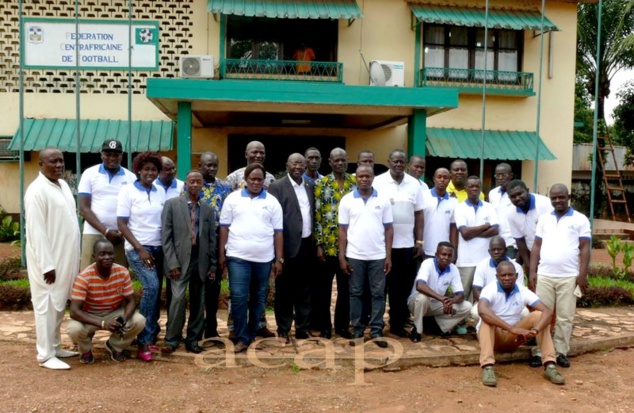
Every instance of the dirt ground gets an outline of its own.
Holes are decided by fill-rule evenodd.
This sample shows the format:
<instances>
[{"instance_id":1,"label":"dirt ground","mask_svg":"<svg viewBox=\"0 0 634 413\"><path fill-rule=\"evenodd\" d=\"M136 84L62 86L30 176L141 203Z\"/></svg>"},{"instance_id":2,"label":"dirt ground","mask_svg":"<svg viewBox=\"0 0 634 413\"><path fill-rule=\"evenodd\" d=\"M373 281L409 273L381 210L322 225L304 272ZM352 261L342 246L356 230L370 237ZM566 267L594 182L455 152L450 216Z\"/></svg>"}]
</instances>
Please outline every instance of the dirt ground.
<instances>
[{"instance_id":1,"label":"dirt ground","mask_svg":"<svg viewBox=\"0 0 634 413\"><path fill-rule=\"evenodd\" d=\"M485 412L634 412L634 395L631 390L634 379L634 349L584 355L571 359L573 367L562 371L567 381L566 386L555 386L541 377L541 369L533 369L522 363L497 365L498 388L485 388L480 381L480 369L476 367L429 368L419 367L394 372L374 371L364 373L365 386L354 385L355 375L352 367L344 367L334 370L299 370L290 366L273 369L253 367L223 368L205 371L194 365L159 362L148 364L135 360L118 363L109 360L103 352L96 352L97 361L91 365L81 365L77 359L70 359L71 371L49 371L37 366L33 345L1 341L2 366L0 370L2 412L128 412L135 411L168 412L354 412L394 413L415 411L436 412L480 411Z\"/></svg>"}]
</instances>

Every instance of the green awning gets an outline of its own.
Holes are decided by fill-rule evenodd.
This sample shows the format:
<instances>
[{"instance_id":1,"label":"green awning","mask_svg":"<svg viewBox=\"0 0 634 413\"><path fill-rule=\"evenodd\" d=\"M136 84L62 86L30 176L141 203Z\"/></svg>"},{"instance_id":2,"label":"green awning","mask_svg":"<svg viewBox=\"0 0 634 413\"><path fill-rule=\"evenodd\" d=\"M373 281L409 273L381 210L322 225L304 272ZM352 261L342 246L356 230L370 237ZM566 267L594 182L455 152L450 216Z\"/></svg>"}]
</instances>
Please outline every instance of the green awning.
<instances>
[{"instance_id":1,"label":"green awning","mask_svg":"<svg viewBox=\"0 0 634 413\"><path fill-rule=\"evenodd\" d=\"M474 27L484 27L485 23L485 8L475 8L444 6L438 6L422 4L408 3L414 15L419 21L427 23ZM489 9L489 14L488 27L492 28L518 30L541 30L541 12L537 11L515 10ZM557 26L544 16L544 31L558 31Z\"/></svg>"},{"instance_id":2,"label":"green awning","mask_svg":"<svg viewBox=\"0 0 634 413\"><path fill-rule=\"evenodd\" d=\"M355 0L209 0L207 10L212 13L219 13L225 15L232 15L254 17L300 19L357 19L363 16Z\"/></svg>"},{"instance_id":3,"label":"green awning","mask_svg":"<svg viewBox=\"0 0 634 413\"><path fill-rule=\"evenodd\" d=\"M471 129L434 128L429 127L427 131L426 147L428 156L455 158L479 159L482 151L482 137L481 130ZM536 155L535 138L535 132L523 131L511 131L485 130L485 136L484 159L497 160L534 160ZM539 137L539 160L555 160L556 158Z\"/></svg>"},{"instance_id":4,"label":"green awning","mask_svg":"<svg viewBox=\"0 0 634 413\"><path fill-rule=\"evenodd\" d=\"M76 152L76 119L25 119L24 124L25 130L24 151L37 151L50 147L55 147L64 152ZM117 139L121 141L125 152L128 145L128 139L129 125L128 121L103 119L80 120L81 144L81 153L91 152L96 153L100 152L103 142L108 139ZM171 150L173 145L173 121L132 121L132 152L152 151L164 151ZM19 150L20 142L20 132L18 128L8 148L12 150Z\"/></svg>"}]
</instances>

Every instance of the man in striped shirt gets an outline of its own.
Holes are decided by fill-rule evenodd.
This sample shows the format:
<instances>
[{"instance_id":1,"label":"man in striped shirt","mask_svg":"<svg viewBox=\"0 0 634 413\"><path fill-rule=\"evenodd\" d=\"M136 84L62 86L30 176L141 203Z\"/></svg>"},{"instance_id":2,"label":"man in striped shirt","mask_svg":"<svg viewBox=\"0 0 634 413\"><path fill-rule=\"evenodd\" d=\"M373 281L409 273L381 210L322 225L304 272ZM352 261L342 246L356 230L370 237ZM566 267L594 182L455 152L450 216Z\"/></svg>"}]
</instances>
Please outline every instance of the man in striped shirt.
<instances>
[{"instance_id":1,"label":"man in striped shirt","mask_svg":"<svg viewBox=\"0 0 634 413\"><path fill-rule=\"evenodd\" d=\"M105 239L101 239L94 244L92 256L94 263L85 268L76 279L71 292L70 320L67 328L67 332L73 342L77 344L81 357L79 361L87 365L95 361L92 352L92 338L97 330L107 330L113 333L105 345L106 349L111 355L112 360L121 362L129 357L129 353L126 349L145 325L145 318L135 310L136 305L129 272L126 268L114 263L114 248L111 242Z\"/></svg>"}]
</instances>

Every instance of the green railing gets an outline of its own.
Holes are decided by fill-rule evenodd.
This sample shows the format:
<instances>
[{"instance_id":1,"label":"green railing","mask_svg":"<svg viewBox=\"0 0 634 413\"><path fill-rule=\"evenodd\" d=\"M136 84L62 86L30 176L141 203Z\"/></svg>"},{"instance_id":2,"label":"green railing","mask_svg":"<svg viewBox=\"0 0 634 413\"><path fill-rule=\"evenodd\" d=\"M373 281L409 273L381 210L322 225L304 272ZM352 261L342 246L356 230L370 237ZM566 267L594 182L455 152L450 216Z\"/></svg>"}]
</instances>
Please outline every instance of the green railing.
<instances>
[{"instance_id":1,"label":"green railing","mask_svg":"<svg viewBox=\"0 0 634 413\"><path fill-rule=\"evenodd\" d=\"M482 91L482 87L485 77L485 71L476 69L463 69L426 67L420 70L420 86L451 87L457 88L465 92L477 93ZM501 94L531 96L535 94L533 90L533 73L521 72L499 71L486 70L486 75L487 91L492 94L498 93Z\"/></svg>"},{"instance_id":2,"label":"green railing","mask_svg":"<svg viewBox=\"0 0 634 413\"><path fill-rule=\"evenodd\" d=\"M317 62L319 61L308 62L288 60L267 60L245 59L224 59L221 63L221 75L226 79L246 79L269 80L313 81L324 82L342 82L343 70L343 64L339 62Z\"/></svg>"}]
</instances>

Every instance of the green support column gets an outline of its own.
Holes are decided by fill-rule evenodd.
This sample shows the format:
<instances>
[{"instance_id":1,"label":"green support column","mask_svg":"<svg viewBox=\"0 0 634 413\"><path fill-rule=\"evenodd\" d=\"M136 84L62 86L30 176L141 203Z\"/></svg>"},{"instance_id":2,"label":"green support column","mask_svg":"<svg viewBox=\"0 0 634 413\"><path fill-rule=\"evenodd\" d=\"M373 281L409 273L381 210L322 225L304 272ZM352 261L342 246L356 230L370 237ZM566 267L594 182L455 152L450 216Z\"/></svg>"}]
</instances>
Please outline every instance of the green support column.
<instances>
[{"instance_id":1,"label":"green support column","mask_svg":"<svg viewBox=\"0 0 634 413\"><path fill-rule=\"evenodd\" d=\"M408 158L414 154L424 156L426 155L426 111L423 109L415 109L413 115L409 118L408 125Z\"/></svg>"},{"instance_id":2,"label":"green support column","mask_svg":"<svg viewBox=\"0 0 634 413\"><path fill-rule=\"evenodd\" d=\"M191 151L192 135L192 121L191 102L187 101L178 101L177 124L177 177L182 180L185 180L187 172L191 169L192 149Z\"/></svg>"}]
</instances>

